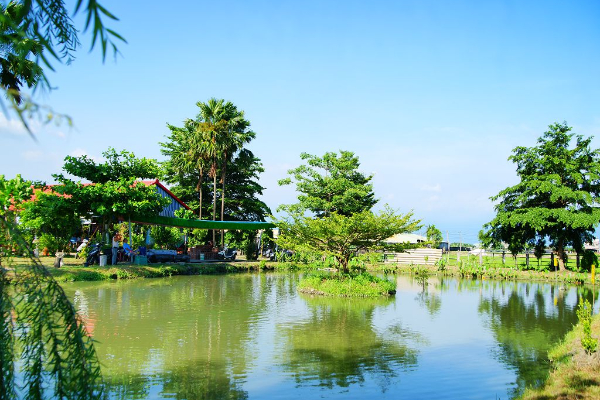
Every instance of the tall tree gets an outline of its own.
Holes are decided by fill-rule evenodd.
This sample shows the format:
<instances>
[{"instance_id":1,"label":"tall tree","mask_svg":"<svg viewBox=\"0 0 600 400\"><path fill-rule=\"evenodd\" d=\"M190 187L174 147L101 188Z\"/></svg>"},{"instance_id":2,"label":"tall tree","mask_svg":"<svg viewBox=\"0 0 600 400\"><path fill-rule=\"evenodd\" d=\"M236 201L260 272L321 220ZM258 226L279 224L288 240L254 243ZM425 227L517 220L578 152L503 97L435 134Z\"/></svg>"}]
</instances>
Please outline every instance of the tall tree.
<instances>
[{"instance_id":1,"label":"tall tree","mask_svg":"<svg viewBox=\"0 0 600 400\"><path fill-rule=\"evenodd\" d=\"M221 156L221 180L222 184L221 201L221 220L223 221L224 214L226 173L228 163L236 152L242 148L244 144L248 143L255 138L255 133L249 130L250 122L245 119L243 111L238 111L234 105L230 103L228 114L228 118L227 129L223 131L219 140L219 152Z\"/></svg>"},{"instance_id":2,"label":"tall tree","mask_svg":"<svg viewBox=\"0 0 600 400\"><path fill-rule=\"evenodd\" d=\"M307 250L335 257L340 266L340 273L349 274L348 262L357 252L363 250L376 250L393 247L401 252L401 246L389 245L384 241L397 233L411 232L419 228L420 221L413 219L413 213L399 214L387 206L378 215L370 210L376 202L370 181L373 176L366 176L358 171L360 164L357 156L347 151L340 151L340 158L336 153L328 152L322 158L303 153L300 157L308 163L287 172L295 178L298 194L298 203L279 207L286 215L276 220L275 224L280 228L280 235L276 242L283 248L293 250ZM292 178L279 180L280 185L292 184ZM307 211L314 213L315 217L307 216Z\"/></svg>"},{"instance_id":3,"label":"tall tree","mask_svg":"<svg viewBox=\"0 0 600 400\"><path fill-rule=\"evenodd\" d=\"M245 144L249 142L255 137L255 133L249 130L250 123L245 119L244 112L239 110L233 103L222 99L211 98L206 102L197 102L199 111L195 119L186 121L184 128L179 128L168 125L171 132L168 142L161 143L163 154L168 156L169 160L165 162L167 173L170 177L189 173L193 170L197 173L198 179L196 187L200 203L199 210L200 216L202 212L202 204L204 171L208 169L208 176L213 180L213 195L212 219L217 220L217 198L219 194L217 183L219 175L221 180L220 194L221 198L221 221L225 218L227 171L228 166L235 154L241 150ZM213 230L213 242L215 242L215 234Z\"/></svg>"},{"instance_id":4,"label":"tall tree","mask_svg":"<svg viewBox=\"0 0 600 400\"><path fill-rule=\"evenodd\" d=\"M491 199L499 203L494 207L497 213L495 218L485 226L483 235L490 242L502 241L516 247L516 242L533 245L542 238L547 238L557 254L561 271L565 269L565 246L576 246L592 240L594 231L600 220L600 151L590 149L591 137L587 138L571 133L572 128L563 123L555 123L537 140L537 147L516 147L509 159L517 165L517 172L520 182L503 190Z\"/></svg>"},{"instance_id":5,"label":"tall tree","mask_svg":"<svg viewBox=\"0 0 600 400\"><path fill-rule=\"evenodd\" d=\"M321 157L315 156L305 153L301 153L301 159L306 161L306 165L302 165L287 172L292 176L279 181L279 185L288 185L296 182L296 190L300 192L298 199L301 206L313 212L319 217L327 216L334 212L345 216L371 209L378 201L375 197L371 181L373 175L366 175L358 170L360 165L359 160L351 151L340 151L339 155L333 152L326 153Z\"/></svg>"}]
</instances>

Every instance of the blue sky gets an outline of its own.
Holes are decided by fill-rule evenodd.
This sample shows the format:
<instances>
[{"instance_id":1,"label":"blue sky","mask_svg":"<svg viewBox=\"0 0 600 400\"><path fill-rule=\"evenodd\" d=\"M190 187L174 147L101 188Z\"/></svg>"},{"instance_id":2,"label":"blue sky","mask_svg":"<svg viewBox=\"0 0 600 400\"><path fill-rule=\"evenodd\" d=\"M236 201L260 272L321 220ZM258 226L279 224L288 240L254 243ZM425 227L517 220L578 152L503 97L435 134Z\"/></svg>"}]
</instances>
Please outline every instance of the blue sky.
<instances>
[{"instance_id":1,"label":"blue sky","mask_svg":"<svg viewBox=\"0 0 600 400\"><path fill-rule=\"evenodd\" d=\"M566 120L578 134L600 137L599 80L600 3L593 1L302 1L182 1L177 3L110 0L101 3L121 19L111 26L128 40L116 62L110 58L102 65L98 51L88 53L90 36L82 36L82 48L72 66L58 65L50 77L54 90L37 98L74 118L75 126L36 126L38 145L28 139L16 121L0 114L0 147L6 149L0 162L0 173L10 176L20 173L28 179L51 180L51 174L59 172L65 155L98 155L109 146L133 151L136 155L161 159L159 142L165 139L167 123L178 125L197 114L196 102L215 97L230 100L246 113L258 138L249 146L263 162L266 170L260 181L266 187L264 199L271 208L294 201L293 188L277 186L277 180L286 176L286 171L298 165L301 151L316 154L343 149L355 152L360 157L363 172L374 173L374 187L381 204L387 203L403 212L411 210L426 224L433 223L457 241L461 231L465 241L475 241L478 230L493 217L493 205L488 198L517 180L513 165L506 160L515 146L532 146L550 123Z\"/></svg>"}]
</instances>

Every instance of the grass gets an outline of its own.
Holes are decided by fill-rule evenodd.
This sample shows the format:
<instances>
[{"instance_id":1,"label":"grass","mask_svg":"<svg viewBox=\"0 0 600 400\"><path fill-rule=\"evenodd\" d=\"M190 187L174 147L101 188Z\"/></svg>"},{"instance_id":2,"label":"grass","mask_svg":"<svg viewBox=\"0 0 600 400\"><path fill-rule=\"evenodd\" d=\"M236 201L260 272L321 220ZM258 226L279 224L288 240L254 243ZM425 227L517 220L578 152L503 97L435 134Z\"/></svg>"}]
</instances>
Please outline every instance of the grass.
<instances>
[{"instance_id":1,"label":"grass","mask_svg":"<svg viewBox=\"0 0 600 400\"><path fill-rule=\"evenodd\" d=\"M379 278L368 273L341 275L343 274L317 272L307 276L298 283L298 290L303 293L329 296L346 297L372 297L387 296L395 294L396 290L396 283L385 279Z\"/></svg>"},{"instance_id":2,"label":"grass","mask_svg":"<svg viewBox=\"0 0 600 400\"><path fill-rule=\"evenodd\" d=\"M426 273L430 275L442 275L464 278L510 280L517 280L555 282L577 285L591 284L591 273L580 273L571 271L555 272L516 269L509 264L505 266L493 264L491 265L485 263L481 266L473 260L470 262L465 262L458 265L447 264L442 268L435 265L408 265L385 263L387 264L376 264L369 266L368 270L375 271L380 271L386 273L420 275Z\"/></svg>"},{"instance_id":3,"label":"grass","mask_svg":"<svg viewBox=\"0 0 600 400\"><path fill-rule=\"evenodd\" d=\"M535 389L527 389L519 399L524 400L569 399L587 400L600 399L600 352L587 354L581 343L583 332L582 324L578 324L566 336L563 341L550 350L549 359L554 367L543 388ZM600 334L600 315L595 315L592 322L592 335L597 341Z\"/></svg>"},{"instance_id":4,"label":"grass","mask_svg":"<svg viewBox=\"0 0 600 400\"><path fill-rule=\"evenodd\" d=\"M260 270L297 270L296 264L263 262L247 262L243 261L229 262L194 263L183 264L177 263L142 265L136 265L125 263L120 263L115 266L102 267L96 266L83 267L83 260L65 256L63 267L53 269L54 257L40 257L41 263L45 266L58 282L87 281L98 281L120 279L153 278L181 275L198 275L232 273ZM28 258L12 257L11 266L17 271L24 271L29 262Z\"/></svg>"}]
</instances>

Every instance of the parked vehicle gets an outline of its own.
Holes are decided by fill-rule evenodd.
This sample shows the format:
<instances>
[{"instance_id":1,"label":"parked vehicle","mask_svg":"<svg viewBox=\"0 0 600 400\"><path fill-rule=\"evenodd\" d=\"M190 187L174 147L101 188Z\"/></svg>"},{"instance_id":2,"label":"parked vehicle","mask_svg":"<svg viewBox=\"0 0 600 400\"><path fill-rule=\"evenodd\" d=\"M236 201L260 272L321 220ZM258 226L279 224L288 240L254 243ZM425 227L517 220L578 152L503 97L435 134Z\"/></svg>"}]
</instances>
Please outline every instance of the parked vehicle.
<instances>
[{"instance_id":1,"label":"parked vehicle","mask_svg":"<svg viewBox=\"0 0 600 400\"><path fill-rule=\"evenodd\" d=\"M263 252L263 256L267 258L271 261L275 261L276 257L276 253L270 248L269 248L264 251Z\"/></svg>"},{"instance_id":2,"label":"parked vehicle","mask_svg":"<svg viewBox=\"0 0 600 400\"><path fill-rule=\"evenodd\" d=\"M100 265L100 256L102 253L102 247L101 243L95 243L91 245L89 245L89 249L85 264L83 265L88 266L96 264Z\"/></svg>"},{"instance_id":3,"label":"parked vehicle","mask_svg":"<svg viewBox=\"0 0 600 400\"><path fill-rule=\"evenodd\" d=\"M190 257L186 254L178 254L177 250L169 250L151 249L147 251L148 262L152 263L163 262L190 262Z\"/></svg>"},{"instance_id":4,"label":"parked vehicle","mask_svg":"<svg viewBox=\"0 0 600 400\"><path fill-rule=\"evenodd\" d=\"M217 259L230 261L234 261L237 255L237 250L233 249L225 248L224 249L218 252L217 255Z\"/></svg>"}]
</instances>

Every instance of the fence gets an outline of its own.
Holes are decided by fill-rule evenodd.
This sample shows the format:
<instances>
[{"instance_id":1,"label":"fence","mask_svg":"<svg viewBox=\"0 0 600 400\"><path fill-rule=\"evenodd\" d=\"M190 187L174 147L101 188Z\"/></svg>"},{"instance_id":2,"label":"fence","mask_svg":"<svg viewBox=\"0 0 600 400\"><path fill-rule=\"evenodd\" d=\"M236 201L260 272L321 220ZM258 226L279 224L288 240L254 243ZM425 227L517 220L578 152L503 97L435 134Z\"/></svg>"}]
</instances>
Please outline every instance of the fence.
<instances>
[{"instance_id":1,"label":"fence","mask_svg":"<svg viewBox=\"0 0 600 400\"><path fill-rule=\"evenodd\" d=\"M433 265L442 258L442 249L419 248L417 249L407 250L406 252L400 253L384 253L384 262L388 263L407 264Z\"/></svg>"}]
</instances>

